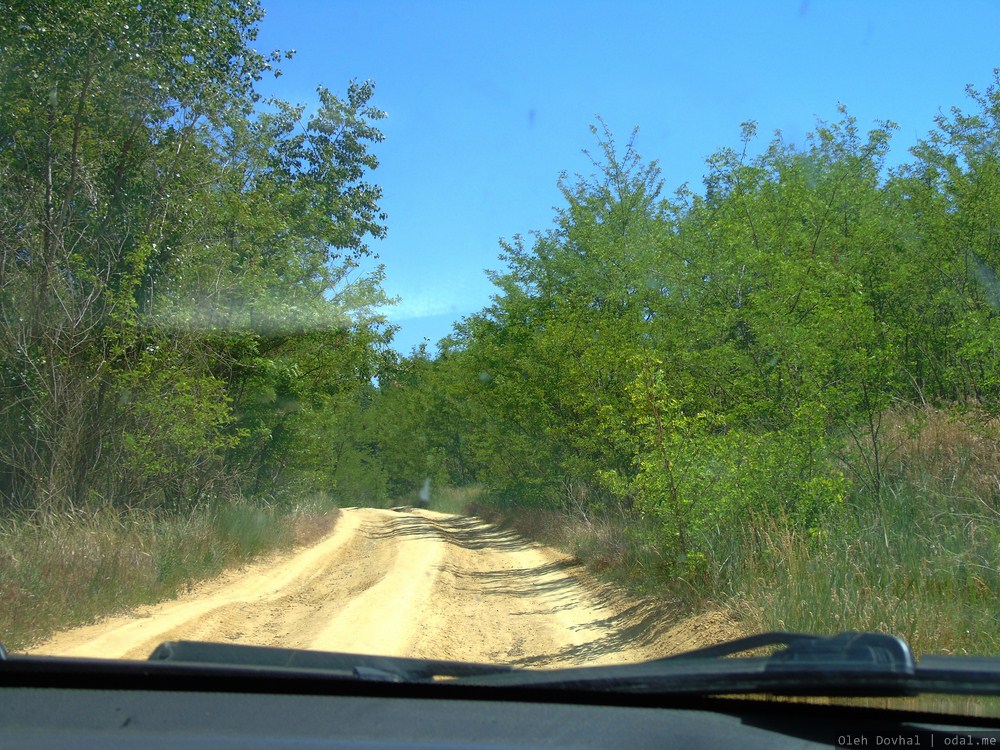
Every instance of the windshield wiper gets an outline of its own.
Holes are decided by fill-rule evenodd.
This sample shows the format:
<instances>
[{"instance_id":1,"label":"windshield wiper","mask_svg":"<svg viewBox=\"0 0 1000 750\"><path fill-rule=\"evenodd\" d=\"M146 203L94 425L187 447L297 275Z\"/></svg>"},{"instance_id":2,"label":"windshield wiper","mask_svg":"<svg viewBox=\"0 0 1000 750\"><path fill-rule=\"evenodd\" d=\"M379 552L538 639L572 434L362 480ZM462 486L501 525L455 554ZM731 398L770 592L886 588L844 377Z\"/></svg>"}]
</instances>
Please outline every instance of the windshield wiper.
<instances>
[{"instance_id":1,"label":"windshield wiper","mask_svg":"<svg viewBox=\"0 0 1000 750\"><path fill-rule=\"evenodd\" d=\"M71 659L0 654L0 684L16 675L71 676L99 667L109 673L141 673L148 677L188 674L231 676L260 676L273 689L277 680L323 684L345 684L363 682L448 685L458 687L504 688L694 696L761 694L797 696L910 696L929 693L976 695L1000 695L1000 657L923 656L918 664L904 640L886 634L848 632L833 636L772 632L731 641L661 659L634 664L540 670L491 664L285 649L281 648L184 641L166 642L157 647L146 662ZM767 656L738 656L745 653L780 647Z\"/></svg>"},{"instance_id":2,"label":"windshield wiper","mask_svg":"<svg viewBox=\"0 0 1000 750\"><path fill-rule=\"evenodd\" d=\"M926 693L1000 695L1000 657L924 656L918 665L907 643L898 637L877 633L846 632L831 637L772 631L644 663L538 671L519 671L504 675L486 675L459 680L464 684L571 690L674 694L725 695L759 693L794 696L910 696ZM769 655L732 658L739 654L777 646L785 647Z\"/></svg>"},{"instance_id":3,"label":"windshield wiper","mask_svg":"<svg viewBox=\"0 0 1000 750\"><path fill-rule=\"evenodd\" d=\"M160 644L149 660L192 665L214 665L255 669L306 670L340 678L413 683L445 680L456 685L700 695L762 693L805 696L909 696L925 693L1000 695L1000 658L978 657L925 656L918 664L904 639L882 633L848 632L829 637L797 633L769 632L638 664L540 670L518 669L508 666L436 660L307 651L251 646L180 641ZM779 647L768 656L738 655Z\"/></svg>"},{"instance_id":4,"label":"windshield wiper","mask_svg":"<svg viewBox=\"0 0 1000 750\"><path fill-rule=\"evenodd\" d=\"M208 665L254 669L306 670L322 673L327 676L389 682L418 682L471 677L512 672L514 668L509 666L438 660L312 651L234 644L188 641L173 641L160 644L149 657L149 661L191 665Z\"/></svg>"}]
</instances>

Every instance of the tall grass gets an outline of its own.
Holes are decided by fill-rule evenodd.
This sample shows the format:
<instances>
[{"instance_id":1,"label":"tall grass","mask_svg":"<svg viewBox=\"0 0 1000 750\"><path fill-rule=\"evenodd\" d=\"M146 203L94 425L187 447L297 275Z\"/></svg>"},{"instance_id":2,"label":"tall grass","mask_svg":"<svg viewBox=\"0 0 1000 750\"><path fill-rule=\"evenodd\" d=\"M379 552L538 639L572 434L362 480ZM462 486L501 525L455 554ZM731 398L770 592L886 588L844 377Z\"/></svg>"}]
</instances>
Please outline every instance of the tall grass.
<instances>
[{"instance_id":1,"label":"tall grass","mask_svg":"<svg viewBox=\"0 0 1000 750\"><path fill-rule=\"evenodd\" d=\"M191 582L248 561L264 553L311 541L329 529L334 517L330 500L318 497L290 509L245 502L197 507L184 516L108 508L32 518L8 518L0 523L0 641L9 649L20 650L61 628L87 623L95 618L176 595Z\"/></svg>"},{"instance_id":2,"label":"tall grass","mask_svg":"<svg viewBox=\"0 0 1000 750\"><path fill-rule=\"evenodd\" d=\"M853 499L851 511L817 535L810 535L777 519L764 520L754 529L741 528L727 538L719 538L720 546L729 553L727 567L716 569L706 592L740 609L755 628L828 632L847 630L876 630L903 636L918 653L1000 653L1000 624L995 607L995 594L1000 588L996 556L1000 538L996 525L981 526L979 521L950 512L947 497L915 491L911 485L898 484L890 488L879 505Z\"/></svg>"},{"instance_id":3,"label":"tall grass","mask_svg":"<svg viewBox=\"0 0 1000 750\"><path fill-rule=\"evenodd\" d=\"M886 440L890 447L886 486L878 495L859 485L840 511L830 515L819 533L808 533L778 519L758 519L719 535L717 557L726 556L727 566L717 565L710 588L730 602L743 602L750 617L761 626L818 631L853 629L891 632L906 638L917 653L1000 653L1000 618L995 599L1000 589L1000 424L979 414L956 415L937 409L893 415Z\"/></svg>"}]
</instances>

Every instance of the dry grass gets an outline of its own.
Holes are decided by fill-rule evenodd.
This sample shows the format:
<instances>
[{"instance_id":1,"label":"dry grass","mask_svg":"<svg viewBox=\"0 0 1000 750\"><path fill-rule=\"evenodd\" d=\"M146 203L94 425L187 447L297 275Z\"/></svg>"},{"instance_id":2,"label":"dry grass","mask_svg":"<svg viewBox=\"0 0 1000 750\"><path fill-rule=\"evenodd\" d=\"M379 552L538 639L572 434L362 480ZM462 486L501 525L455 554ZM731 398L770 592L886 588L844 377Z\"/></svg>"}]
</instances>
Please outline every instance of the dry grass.
<instances>
[{"instance_id":1,"label":"dry grass","mask_svg":"<svg viewBox=\"0 0 1000 750\"><path fill-rule=\"evenodd\" d=\"M921 409L902 409L887 416L884 440L891 450L886 467L890 476L905 480L924 489L972 500L996 513L1000 508L1000 418L972 409L953 411L925 407Z\"/></svg>"},{"instance_id":2,"label":"dry grass","mask_svg":"<svg viewBox=\"0 0 1000 750\"><path fill-rule=\"evenodd\" d=\"M312 545L331 533L340 514L340 510L335 508L325 512L307 511L297 513L289 518L292 525L292 533L293 545L296 547Z\"/></svg>"},{"instance_id":3,"label":"dry grass","mask_svg":"<svg viewBox=\"0 0 1000 750\"><path fill-rule=\"evenodd\" d=\"M137 510L125 511L108 508L30 519L7 519L0 527L0 640L8 649L20 650L60 629L90 622L94 619L175 595L192 581L202 579L272 551L312 542L329 532L337 513L317 502L288 512L242 502L213 507L199 507L186 516L160 516Z\"/></svg>"}]
</instances>

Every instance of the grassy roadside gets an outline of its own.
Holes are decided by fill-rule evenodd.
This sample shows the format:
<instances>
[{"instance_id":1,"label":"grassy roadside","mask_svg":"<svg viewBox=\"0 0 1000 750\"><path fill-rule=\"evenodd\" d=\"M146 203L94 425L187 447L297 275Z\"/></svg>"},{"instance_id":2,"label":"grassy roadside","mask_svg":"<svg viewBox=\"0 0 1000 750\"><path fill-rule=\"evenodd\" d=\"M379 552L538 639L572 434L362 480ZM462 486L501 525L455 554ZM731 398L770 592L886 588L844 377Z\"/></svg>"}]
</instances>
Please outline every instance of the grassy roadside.
<instances>
[{"instance_id":1,"label":"grassy roadside","mask_svg":"<svg viewBox=\"0 0 1000 750\"><path fill-rule=\"evenodd\" d=\"M268 553L311 542L329 531L338 514L330 499L316 498L289 510L249 503L230 503L214 507L200 506L183 516L105 509L37 519L6 519L0 523L0 643L15 652L45 638L55 630L91 622L96 618L174 596L194 582Z\"/></svg>"},{"instance_id":2,"label":"grassy roadside","mask_svg":"<svg viewBox=\"0 0 1000 750\"><path fill-rule=\"evenodd\" d=\"M891 415L884 440L891 456L886 463L886 484L880 494L858 486L819 534L810 534L773 521L756 528L745 527L720 539L719 557L729 556L729 565L707 584L712 594L727 602L743 602L748 614L760 627L827 632L852 629L891 632L906 638L916 653L1000 654L1000 616L994 599L1000 588L1000 421L979 415L927 410Z\"/></svg>"},{"instance_id":3,"label":"grassy roadside","mask_svg":"<svg viewBox=\"0 0 1000 750\"><path fill-rule=\"evenodd\" d=\"M890 457L885 464L885 482L879 494L859 483L821 529L805 529L775 517L751 517L708 533L709 564L695 574L680 574L662 558L653 542L655 530L639 517L590 515L543 509L516 509L491 503L485 494L471 490L466 505L470 511L513 527L519 533L571 553L598 575L635 593L676 603L684 612L694 614L714 607L726 610L750 632L775 629L831 633L846 630L875 630L904 636L916 653L1000 654L1000 613L995 604L1000 586L1000 422L986 418L928 409L892 416L884 437Z\"/></svg>"}]
</instances>

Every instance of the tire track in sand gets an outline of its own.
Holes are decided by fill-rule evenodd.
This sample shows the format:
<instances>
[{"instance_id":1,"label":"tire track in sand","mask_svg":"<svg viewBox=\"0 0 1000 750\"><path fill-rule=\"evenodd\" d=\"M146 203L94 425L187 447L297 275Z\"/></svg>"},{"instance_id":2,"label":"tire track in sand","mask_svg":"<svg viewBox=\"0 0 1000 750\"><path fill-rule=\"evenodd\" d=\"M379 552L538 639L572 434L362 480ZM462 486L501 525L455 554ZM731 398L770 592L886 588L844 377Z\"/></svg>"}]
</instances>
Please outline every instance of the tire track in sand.
<instances>
[{"instance_id":1,"label":"tire track in sand","mask_svg":"<svg viewBox=\"0 0 1000 750\"><path fill-rule=\"evenodd\" d=\"M417 512L391 520L377 533L386 538L440 539L446 546L445 559L414 642L413 654L421 657L545 667L638 661L661 654L662 648L651 649L637 638L636 618L622 606L625 601L591 579L568 557L475 518Z\"/></svg>"}]
</instances>

